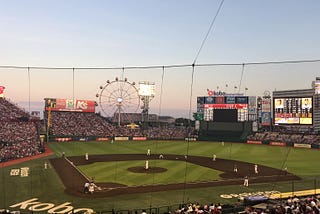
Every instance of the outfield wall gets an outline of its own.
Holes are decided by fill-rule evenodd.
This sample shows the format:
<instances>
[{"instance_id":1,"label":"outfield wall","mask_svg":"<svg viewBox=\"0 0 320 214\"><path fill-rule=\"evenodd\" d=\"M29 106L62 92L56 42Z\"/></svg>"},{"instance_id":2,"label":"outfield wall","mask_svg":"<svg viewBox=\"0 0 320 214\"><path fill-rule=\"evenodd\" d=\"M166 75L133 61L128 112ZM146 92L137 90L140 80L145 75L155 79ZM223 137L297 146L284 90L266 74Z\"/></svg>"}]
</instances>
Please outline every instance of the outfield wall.
<instances>
[{"instance_id":1,"label":"outfield wall","mask_svg":"<svg viewBox=\"0 0 320 214\"><path fill-rule=\"evenodd\" d=\"M253 140L247 140L246 143L249 144L262 145L279 146L283 146L299 148L312 149L318 149L320 148L320 144L316 143L307 144L303 143L296 143L282 142L267 140L263 141Z\"/></svg>"}]
</instances>

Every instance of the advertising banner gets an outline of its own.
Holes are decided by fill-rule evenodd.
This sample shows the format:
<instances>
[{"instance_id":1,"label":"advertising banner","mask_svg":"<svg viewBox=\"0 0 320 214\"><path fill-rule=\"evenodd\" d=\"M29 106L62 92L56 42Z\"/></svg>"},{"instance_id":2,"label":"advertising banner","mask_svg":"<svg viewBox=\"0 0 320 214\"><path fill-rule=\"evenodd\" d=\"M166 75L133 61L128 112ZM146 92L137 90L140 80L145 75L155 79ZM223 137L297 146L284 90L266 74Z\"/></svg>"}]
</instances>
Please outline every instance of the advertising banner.
<instances>
[{"instance_id":1,"label":"advertising banner","mask_svg":"<svg viewBox=\"0 0 320 214\"><path fill-rule=\"evenodd\" d=\"M110 138L104 137L100 137L95 139L97 140L95 141L108 141L112 139Z\"/></svg>"},{"instance_id":2,"label":"advertising banner","mask_svg":"<svg viewBox=\"0 0 320 214\"><path fill-rule=\"evenodd\" d=\"M262 112L261 122L263 126L270 126L271 124L271 113L269 112Z\"/></svg>"},{"instance_id":3,"label":"advertising banner","mask_svg":"<svg viewBox=\"0 0 320 214\"><path fill-rule=\"evenodd\" d=\"M247 144L259 144L259 145L263 143L261 141L257 141L247 140Z\"/></svg>"},{"instance_id":4,"label":"advertising banner","mask_svg":"<svg viewBox=\"0 0 320 214\"><path fill-rule=\"evenodd\" d=\"M115 137L115 139L114 137L115 141L128 141L129 139L129 137Z\"/></svg>"},{"instance_id":5,"label":"advertising banner","mask_svg":"<svg viewBox=\"0 0 320 214\"><path fill-rule=\"evenodd\" d=\"M275 146L282 146L282 147L286 146L286 143L284 142L270 142L269 146L270 145Z\"/></svg>"},{"instance_id":6,"label":"advertising banner","mask_svg":"<svg viewBox=\"0 0 320 214\"><path fill-rule=\"evenodd\" d=\"M235 104L235 97L233 96L226 96L225 101L227 104Z\"/></svg>"},{"instance_id":7,"label":"advertising banner","mask_svg":"<svg viewBox=\"0 0 320 214\"><path fill-rule=\"evenodd\" d=\"M86 112L95 112L95 101L89 100L80 100L64 99L49 98L45 98L45 110L58 111L67 111Z\"/></svg>"},{"instance_id":8,"label":"advertising banner","mask_svg":"<svg viewBox=\"0 0 320 214\"><path fill-rule=\"evenodd\" d=\"M214 101L214 97L210 97L212 96L208 97L205 97L205 104L211 104L216 103Z\"/></svg>"},{"instance_id":9,"label":"advertising banner","mask_svg":"<svg viewBox=\"0 0 320 214\"><path fill-rule=\"evenodd\" d=\"M4 86L0 86L0 97L4 97L4 93L5 87Z\"/></svg>"},{"instance_id":10,"label":"advertising banner","mask_svg":"<svg viewBox=\"0 0 320 214\"><path fill-rule=\"evenodd\" d=\"M311 148L311 145L309 144L304 144L296 143L295 142L294 147L299 148Z\"/></svg>"},{"instance_id":11,"label":"advertising banner","mask_svg":"<svg viewBox=\"0 0 320 214\"><path fill-rule=\"evenodd\" d=\"M271 99L262 99L262 112L271 112Z\"/></svg>"},{"instance_id":12,"label":"advertising banner","mask_svg":"<svg viewBox=\"0 0 320 214\"><path fill-rule=\"evenodd\" d=\"M248 103L249 107L248 105L249 114L256 114L257 112L256 106L257 106L256 102L256 98L255 96L251 96L247 99L249 99Z\"/></svg>"},{"instance_id":13,"label":"advertising banner","mask_svg":"<svg viewBox=\"0 0 320 214\"><path fill-rule=\"evenodd\" d=\"M211 108L216 109L214 108L221 109L238 109L247 108L248 106L248 104L204 104L204 109Z\"/></svg>"},{"instance_id":14,"label":"advertising banner","mask_svg":"<svg viewBox=\"0 0 320 214\"><path fill-rule=\"evenodd\" d=\"M240 96L236 97L236 103L243 104L247 104L248 102L248 97L246 96Z\"/></svg>"},{"instance_id":15,"label":"advertising banner","mask_svg":"<svg viewBox=\"0 0 320 214\"><path fill-rule=\"evenodd\" d=\"M197 97L197 104L199 105L203 105L204 103L205 97Z\"/></svg>"},{"instance_id":16,"label":"advertising banner","mask_svg":"<svg viewBox=\"0 0 320 214\"><path fill-rule=\"evenodd\" d=\"M144 141L148 139L145 137L133 137L132 140L135 141Z\"/></svg>"}]
</instances>

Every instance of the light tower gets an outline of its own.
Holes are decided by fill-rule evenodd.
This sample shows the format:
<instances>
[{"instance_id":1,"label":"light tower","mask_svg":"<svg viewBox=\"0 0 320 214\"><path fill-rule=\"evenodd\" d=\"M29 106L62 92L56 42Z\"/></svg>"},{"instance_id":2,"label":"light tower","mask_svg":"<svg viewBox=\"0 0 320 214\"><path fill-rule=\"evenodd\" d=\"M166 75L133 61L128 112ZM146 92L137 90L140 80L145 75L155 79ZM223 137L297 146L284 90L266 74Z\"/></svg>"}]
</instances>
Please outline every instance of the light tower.
<instances>
[{"instance_id":1,"label":"light tower","mask_svg":"<svg viewBox=\"0 0 320 214\"><path fill-rule=\"evenodd\" d=\"M149 110L150 106L149 105L152 99L154 98L155 94L155 82L141 81L139 83L139 94L141 99L143 103L143 106L141 106L142 112L142 122L144 123L148 123L149 119Z\"/></svg>"}]
</instances>

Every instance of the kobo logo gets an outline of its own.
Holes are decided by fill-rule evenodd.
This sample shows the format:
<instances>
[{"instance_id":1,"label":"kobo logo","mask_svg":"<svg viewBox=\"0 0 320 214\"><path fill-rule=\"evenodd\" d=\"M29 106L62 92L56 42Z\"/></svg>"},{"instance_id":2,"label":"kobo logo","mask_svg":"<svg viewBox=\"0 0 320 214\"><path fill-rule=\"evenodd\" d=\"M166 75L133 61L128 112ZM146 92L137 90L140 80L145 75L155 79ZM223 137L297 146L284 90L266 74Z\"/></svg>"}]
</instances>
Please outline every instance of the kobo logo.
<instances>
[{"instance_id":1,"label":"kobo logo","mask_svg":"<svg viewBox=\"0 0 320 214\"><path fill-rule=\"evenodd\" d=\"M94 213L93 209L87 208L75 208L69 204L71 204L70 202L66 202L62 204L56 206L55 204L51 203L42 203L38 201L37 202L38 198L33 198L28 200L9 206L12 208L20 207L18 208L26 210L27 209L33 212L41 212L46 211L49 213L69 213L67 214L76 213Z\"/></svg>"}]
</instances>

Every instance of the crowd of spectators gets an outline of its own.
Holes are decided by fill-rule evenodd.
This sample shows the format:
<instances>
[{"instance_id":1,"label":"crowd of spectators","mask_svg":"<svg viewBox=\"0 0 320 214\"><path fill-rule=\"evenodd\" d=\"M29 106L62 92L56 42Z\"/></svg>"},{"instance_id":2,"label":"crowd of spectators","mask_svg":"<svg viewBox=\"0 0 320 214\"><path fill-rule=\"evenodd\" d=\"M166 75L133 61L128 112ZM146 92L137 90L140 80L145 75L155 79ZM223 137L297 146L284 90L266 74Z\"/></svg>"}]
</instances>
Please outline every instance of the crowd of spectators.
<instances>
[{"instance_id":1,"label":"crowd of spectators","mask_svg":"<svg viewBox=\"0 0 320 214\"><path fill-rule=\"evenodd\" d=\"M112 133L113 127L101 117L93 113L66 112L52 111L50 114L49 126L50 134L54 136L80 136L84 137L89 136L108 136ZM45 117L46 118L48 117L46 112Z\"/></svg>"},{"instance_id":2,"label":"crowd of spectators","mask_svg":"<svg viewBox=\"0 0 320 214\"><path fill-rule=\"evenodd\" d=\"M320 137L319 135L309 134L289 134L277 132L259 132L252 134L247 137L248 140L263 141L268 141L281 142L290 143L295 144L293 143L306 144L318 144L320 141Z\"/></svg>"},{"instance_id":3,"label":"crowd of spectators","mask_svg":"<svg viewBox=\"0 0 320 214\"><path fill-rule=\"evenodd\" d=\"M188 136L188 132L186 128L181 126L176 126L178 127L149 127L148 129L144 130L144 135L148 137L148 139L168 140L174 140L183 139Z\"/></svg>"},{"instance_id":4,"label":"crowd of spectators","mask_svg":"<svg viewBox=\"0 0 320 214\"><path fill-rule=\"evenodd\" d=\"M271 200L266 203L262 204L262 206L260 205L250 206L246 206L243 212L240 213L257 214L269 213L276 214L319 214L320 212L320 203L319 196L313 195L312 196L300 197L291 197L287 199L277 200Z\"/></svg>"},{"instance_id":5,"label":"crowd of spectators","mask_svg":"<svg viewBox=\"0 0 320 214\"><path fill-rule=\"evenodd\" d=\"M22 118L29 117L28 113L26 112L22 109L18 107L14 104L10 102L4 98L0 98L0 121L17 121Z\"/></svg>"},{"instance_id":6,"label":"crowd of spectators","mask_svg":"<svg viewBox=\"0 0 320 214\"><path fill-rule=\"evenodd\" d=\"M7 100L3 98L0 98L0 158L0 162L31 156L39 154L42 148L39 141L39 137L36 122L28 121L29 115L23 110Z\"/></svg>"},{"instance_id":7,"label":"crowd of spectators","mask_svg":"<svg viewBox=\"0 0 320 214\"><path fill-rule=\"evenodd\" d=\"M33 156L39 154L39 145L35 143L23 142L19 142L15 143L3 143L1 147L0 145L0 162L3 162L16 159Z\"/></svg>"},{"instance_id":8,"label":"crowd of spectators","mask_svg":"<svg viewBox=\"0 0 320 214\"><path fill-rule=\"evenodd\" d=\"M49 128L49 132L51 136L62 137L88 137L92 136L99 137L107 137L120 136L139 137L143 136L149 139L169 140L178 139L183 139L188 136L187 131L185 127L149 127L145 128L137 127L132 128L129 126L124 125L119 127L118 125L109 122L98 114L93 113L73 112L66 112L52 111L50 113ZM45 118L48 118L48 112L45 113ZM194 130L192 128L191 132Z\"/></svg>"},{"instance_id":9,"label":"crowd of spectators","mask_svg":"<svg viewBox=\"0 0 320 214\"><path fill-rule=\"evenodd\" d=\"M312 196L296 197L296 196L284 199L269 199L266 201L249 204L243 199L239 199L233 204L209 203L205 204L201 204L197 202L193 203L189 203L182 205L176 210L169 211L168 214L172 213L177 214L218 214L227 213L250 214L320 214L320 195L310 195ZM143 212L148 213L143 211Z\"/></svg>"},{"instance_id":10,"label":"crowd of spectators","mask_svg":"<svg viewBox=\"0 0 320 214\"><path fill-rule=\"evenodd\" d=\"M183 206L182 206L177 210L175 210L175 214L221 214L226 207L228 208L232 207L233 209L231 210L237 210L238 207L237 204L235 206L227 205L223 205L219 203L210 203L202 205L200 203L196 202L197 203L189 203ZM238 209L241 210L242 208Z\"/></svg>"}]
</instances>

